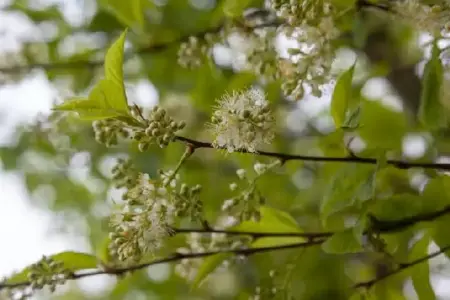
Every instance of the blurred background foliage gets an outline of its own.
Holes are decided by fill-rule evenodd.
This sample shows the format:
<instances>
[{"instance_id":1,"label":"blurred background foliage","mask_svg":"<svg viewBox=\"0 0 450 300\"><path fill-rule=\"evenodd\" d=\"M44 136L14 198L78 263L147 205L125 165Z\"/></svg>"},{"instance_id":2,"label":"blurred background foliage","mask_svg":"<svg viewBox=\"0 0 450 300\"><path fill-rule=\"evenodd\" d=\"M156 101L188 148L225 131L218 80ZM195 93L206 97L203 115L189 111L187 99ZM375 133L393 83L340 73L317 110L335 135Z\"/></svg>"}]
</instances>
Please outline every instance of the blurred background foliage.
<instances>
[{"instance_id":1,"label":"blurred background foliage","mask_svg":"<svg viewBox=\"0 0 450 300\"><path fill-rule=\"evenodd\" d=\"M25 37L15 49L7 49L0 53L0 79L3 84L14 84L33 74L43 73L58 91L59 100L74 95L86 95L103 74L102 64L106 49L126 27L131 28L126 46L125 78L129 101L148 107L158 102L169 110L174 119L185 120L188 125L182 135L201 140L211 140L204 128L217 98L228 92L259 84L263 86L277 114L278 137L268 149L277 152L311 155L347 156L350 143L359 156L377 157L389 149L391 157L421 162L434 160L450 151L446 129L430 130L418 124L415 117L421 92L420 70L423 66L423 47L417 42L421 37L417 31L399 22L393 22L379 11L372 9L362 10L342 20L343 37L339 40L337 62L342 72L358 57L353 95L362 99L361 128L357 130L358 137L348 141L346 132L335 129L330 115L329 104L332 85L323 97L317 98L307 94L301 101L291 101L282 97L279 81L265 83L255 74L234 68L231 63L233 56L218 46L215 57L196 70L185 69L177 63L179 41L202 32L215 31L226 18L240 18L244 9L264 6L264 0L96 0L50 1L14 0L2 2L2 15L16 18L38 34ZM17 127L13 139L2 143L0 155L4 172L19 171L24 180L31 199L30 204L53 213L57 230L74 230L88 239L92 253L105 257L108 228L107 219L117 192L110 185L110 169L116 157L128 154L140 170L154 176L158 168L173 169L184 150L183 145L174 143L164 150L154 147L144 153L138 152L135 144L107 148L95 141L90 123L80 121L75 115L50 114L49 118L41 116ZM119 278L99 292L85 291L73 281L53 295L39 294L40 299L246 299L272 268L278 268L291 275L292 281L289 285L296 299L348 299L350 278L360 281L376 277L388 264L385 257L370 255L333 255L324 253L319 246L302 250L284 250L279 253L261 254L231 268L231 272L210 278L201 288L193 290L166 265ZM347 182L343 192L337 196L347 201L355 187L367 181L367 175L373 168L365 168L351 164L307 162L295 161L260 179L259 185L270 206L289 212L305 231L335 230L344 228L346 219L339 215L330 217L327 228L320 222L319 211L323 196L334 182ZM208 218L214 221L224 200L231 196L228 185L236 180L235 171L239 168L251 170L256 161L269 162L266 158L240 154L224 155L216 151L201 148L183 167L180 174L185 183L203 185L202 197ZM433 170L400 170L393 167L386 167L376 174L377 191L386 198L396 195L417 195L423 201L436 201L420 194L427 179L441 174ZM375 299L411 299L415 297L409 279L413 268L376 285ZM392 253L403 261L408 258L408 245L415 234L410 229L385 236ZM406 201L399 200L400 209L394 205L386 205L377 215L400 219L411 214ZM336 0L337 5L355 7L356 1ZM294 262L292 269L284 270L287 259ZM170 244L179 245L184 238L177 236ZM351 215L357 208L351 207L344 215ZM76 8L77 16L71 16L70 7ZM139 93L138 87L144 87L148 93Z\"/></svg>"}]
</instances>

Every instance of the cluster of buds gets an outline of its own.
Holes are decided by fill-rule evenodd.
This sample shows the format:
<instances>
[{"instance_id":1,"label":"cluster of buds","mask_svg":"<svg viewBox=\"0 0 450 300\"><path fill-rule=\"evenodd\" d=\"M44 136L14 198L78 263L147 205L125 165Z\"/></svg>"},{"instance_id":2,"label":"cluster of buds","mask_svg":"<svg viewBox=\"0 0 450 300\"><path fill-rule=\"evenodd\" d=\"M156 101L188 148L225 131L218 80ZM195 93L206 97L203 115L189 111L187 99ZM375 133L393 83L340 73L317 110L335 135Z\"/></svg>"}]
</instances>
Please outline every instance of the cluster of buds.
<instances>
[{"instance_id":1,"label":"cluster of buds","mask_svg":"<svg viewBox=\"0 0 450 300\"><path fill-rule=\"evenodd\" d=\"M177 131L183 129L186 125L184 121L176 122L167 114L166 110L156 105L151 111L148 119L144 119L146 126L145 130L140 128L135 130L133 137L139 143L138 146L140 151L143 152L147 150L151 144L158 144L162 148L166 147L174 138Z\"/></svg>"},{"instance_id":2,"label":"cluster of buds","mask_svg":"<svg viewBox=\"0 0 450 300\"><path fill-rule=\"evenodd\" d=\"M261 176L271 169L281 164L281 160L276 160L269 164L265 164L258 162L253 166L256 174L255 178L251 179L247 176L246 171L242 169L237 170L236 173L239 179L247 183L247 187L236 196L230 199L225 200L222 206L221 210L227 214L237 217L241 221L251 220L257 222L260 220L261 216L259 209L259 207L265 204L265 199L264 197L257 188L256 183L257 178ZM229 187L232 192L236 191L239 187L237 183L232 183Z\"/></svg>"},{"instance_id":3,"label":"cluster of buds","mask_svg":"<svg viewBox=\"0 0 450 300\"><path fill-rule=\"evenodd\" d=\"M121 187L131 188L135 185L138 179L138 172L133 165L130 159L119 158L116 165L112 169L112 179L114 180L116 188L123 188Z\"/></svg>"},{"instance_id":4,"label":"cluster of buds","mask_svg":"<svg viewBox=\"0 0 450 300\"><path fill-rule=\"evenodd\" d=\"M274 136L273 129L274 120L269 105L265 99L264 93L256 89L250 89L225 95L219 102L211 119L210 130L214 136L213 146L217 148L222 148L226 149L230 152L243 149L250 152L257 152L256 148L264 143L269 144L272 140Z\"/></svg>"},{"instance_id":5,"label":"cluster of buds","mask_svg":"<svg viewBox=\"0 0 450 300\"><path fill-rule=\"evenodd\" d=\"M190 187L186 184L183 183L180 188L179 192L175 193L174 196L176 197L175 208L175 215L178 217L189 217L193 221L202 219L203 208L203 204L199 196L202 188L201 185L195 185L194 187Z\"/></svg>"},{"instance_id":6,"label":"cluster of buds","mask_svg":"<svg viewBox=\"0 0 450 300\"><path fill-rule=\"evenodd\" d=\"M190 36L186 42L181 43L178 53L178 63L183 67L191 69L197 68L203 64L208 55L209 50L217 39L215 34L208 33L204 37Z\"/></svg>"},{"instance_id":7,"label":"cluster of buds","mask_svg":"<svg viewBox=\"0 0 450 300\"><path fill-rule=\"evenodd\" d=\"M274 282L277 275L277 272L274 270L270 270L268 278L265 279L263 284L255 288L254 294L252 298L251 297L252 300L273 299L279 299L275 297L277 296L279 292Z\"/></svg>"},{"instance_id":8,"label":"cluster of buds","mask_svg":"<svg viewBox=\"0 0 450 300\"><path fill-rule=\"evenodd\" d=\"M105 119L103 120L98 120L93 122L93 127L95 135L95 138L99 143L104 144L108 147L110 147L118 144L119 137L128 138L130 135L130 131L126 128L126 124L118 120L114 119Z\"/></svg>"},{"instance_id":9,"label":"cluster of buds","mask_svg":"<svg viewBox=\"0 0 450 300\"><path fill-rule=\"evenodd\" d=\"M248 181L249 185L247 188L240 192L240 194L232 198L225 200L222 206L221 210L227 214L234 216L241 221L252 220L256 222L260 221L261 215L259 207L265 204L265 199L262 195L257 189L254 181L247 179L246 173L244 169L237 170L237 174L240 180L244 181L244 180ZM233 191L237 190L239 184L233 183L230 186L230 190Z\"/></svg>"},{"instance_id":10,"label":"cluster of buds","mask_svg":"<svg viewBox=\"0 0 450 300\"><path fill-rule=\"evenodd\" d=\"M251 241L251 237L239 236L230 237L225 234L215 233L192 233L186 236L186 241L187 247L177 249L177 253L181 255L192 253L198 253L228 249L240 249L247 248ZM195 277L203 261L200 259L181 259L175 267L175 273L189 281L192 281ZM231 262L230 260L225 260L217 267L213 273L219 272L229 266ZM232 259L237 259L237 257L233 257Z\"/></svg>"},{"instance_id":11,"label":"cluster of buds","mask_svg":"<svg viewBox=\"0 0 450 300\"><path fill-rule=\"evenodd\" d=\"M65 268L63 263L54 260L50 257L43 256L40 261L30 266L30 270L28 274L28 280L30 281L32 290L41 290L44 286L48 286L51 292L55 291L57 285L61 285L65 283L67 279L72 275L71 271Z\"/></svg>"}]
</instances>

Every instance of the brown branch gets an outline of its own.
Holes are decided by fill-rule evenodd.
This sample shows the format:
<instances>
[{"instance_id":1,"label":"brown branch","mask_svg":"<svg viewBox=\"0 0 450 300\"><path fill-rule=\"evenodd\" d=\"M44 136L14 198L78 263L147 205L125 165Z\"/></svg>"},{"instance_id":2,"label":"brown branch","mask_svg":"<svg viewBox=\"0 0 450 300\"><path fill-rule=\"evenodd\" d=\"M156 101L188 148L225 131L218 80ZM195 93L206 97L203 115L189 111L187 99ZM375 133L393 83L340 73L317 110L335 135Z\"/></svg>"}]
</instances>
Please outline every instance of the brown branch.
<instances>
[{"instance_id":1,"label":"brown branch","mask_svg":"<svg viewBox=\"0 0 450 300\"><path fill-rule=\"evenodd\" d=\"M238 149L234 151L240 153L245 153L269 157L277 158L284 162L291 160L311 161L322 162L337 162L350 163L371 164L376 165L378 161L374 158L366 158L354 156L355 155L344 157L329 157L317 156L299 155L262 151L257 151L256 154L245 149ZM397 160L387 160L388 164L400 169L419 168L441 170L450 170L450 163L430 163L408 162ZM215 148L212 143L199 141L181 136L176 136L175 140L189 144L196 148L204 148L211 149ZM224 147L219 149L225 149Z\"/></svg>"},{"instance_id":2,"label":"brown branch","mask_svg":"<svg viewBox=\"0 0 450 300\"><path fill-rule=\"evenodd\" d=\"M363 232L363 234L374 233L384 233L382 234L397 232L405 229L421 222L427 222L435 220L450 213L450 206L448 206L434 212L429 212L397 220L379 220L371 216L371 228ZM193 233L220 233L230 235L248 235L255 239L265 237L298 237L310 240L325 238L327 238L338 232L327 231L323 232L262 232L248 231L226 230L210 228L172 228L173 231L178 234Z\"/></svg>"},{"instance_id":3,"label":"brown branch","mask_svg":"<svg viewBox=\"0 0 450 300\"><path fill-rule=\"evenodd\" d=\"M381 276L375 278L371 280L357 283L353 285L353 288L369 288L380 281L399 273L404 270L434 258L450 250L450 245L441 248L438 250L421 258L415 260L408 263L405 263L401 264L395 269Z\"/></svg>"},{"instance_id":4,"label":"brown branch","mask_svg":"<svg viewBox=\"0 0 450 300\"><path fill-rule=\"evenodd\" d=\"M207 257L219 254L227 253L231 254L248 256L260 253L283 250L310 247L320 245L325 240L317 240L306 242L289 244L269 247L259 248L231 249L196 253L190 253L184 254L176 253L168 257L154 260L150 262L144 263L122 268L111 268L99 269L88 272L79 273L75 273L68 278L68 280L74 280L82 278L100 275L119 275L143 269L155 265L165 263L180 261L184 259L193 259ZM22 282L9 284L7 283L0 284L0 290L8 288L15 288L27 286L31 284L30 280Z\"/></svg>"},{"instance_id":5,"label":"brown branch","mask_svg":"<svg viewBox=\"0 0 450 300\"><path fill-rule=\"evenodd\" d=\"M198 253L192 253L184 254L176 253L168 257L141 264L123 268L109 268L80 273L75 273L68 278L70 280L99 275L118 275L143 269L153 265L178 261L184 259L190 259L201 258L223 253L227 253L246 256L265 252L298 248L304 248L322 244L328 237L332 236L335 232L319 232L315 233L311 232L305 232L301 233L297 232L262 232L240 231L212 229L213 228L201 229L172 228L175 232L180 234L187 233L222 233L230 235L248 235L255 238L268 237L303 237L309 241L285 245L261 248L234 249L230 249ZM450 206L439 211L419 215L395 221L376 221L376 228L372 229L372 232L386 233L400 230L423 221L430 221L442 216L450 212ZM402 270L434 257L450 249L450 245L439 251L409 263L401 264L399 268L383 276L365 282L361 282L354 285L354 288L369 287L375 283L399 272ZM16 288L26 286L32 284L28 281L9 284L7 283L0 284L0 290L7 288ZM368 233L367 229L364 234Z\"/></svg>"}]
</instances>

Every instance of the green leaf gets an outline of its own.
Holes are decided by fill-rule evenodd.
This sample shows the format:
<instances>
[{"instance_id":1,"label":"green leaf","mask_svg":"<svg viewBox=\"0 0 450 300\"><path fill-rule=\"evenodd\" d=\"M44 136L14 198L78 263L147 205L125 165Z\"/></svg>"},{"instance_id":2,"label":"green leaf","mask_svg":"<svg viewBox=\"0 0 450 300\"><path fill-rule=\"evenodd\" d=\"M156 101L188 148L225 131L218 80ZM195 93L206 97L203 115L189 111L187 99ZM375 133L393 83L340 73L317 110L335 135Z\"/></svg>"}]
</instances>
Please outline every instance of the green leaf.
<instances>
[{"instance_id":1,"label":"green leaf","mask_svg":"<svg viewBox=\"0 0 450 300\"><path fill-rule=\"evenodd\" d=\"M333 93L331 103L331 114L333 118L336 128L340 128L344 123L346 116L347 112L352 101L352 81L355 65L354 63L350 68L341 74L337 80Z\"/></svg>"},{"instance_id":2,"label":"green leaf","mask_svg":"<svg viewBox=\"0 0 450 300\"><path fill-rule=\"evenodd\" d=\"M100 5L106 10L114 14L116 18L126 26L133 27L138 26L138 28L143 28L144 24L144 14L146 6L152 5L152 1L138 0L131 0L127 1L117 0L101 0Z\"/></svg>"},{"instance_id":3,"label":"green leaf","mask_svg":"<svg viewBox=\"0 0 450 300\"><path fill-rule=\"evenodd\" d=\"M91 254L69 251L63 252L50 256L52 258L56 261L65 263L63 267L73 272L81 270L91 269L95 269L99 262L97 257ZM28 280L28 274L30 270L30 267L27 267L20 272L8 278L6 282L9 284L24 282Z\"/></svg>"},{"instance_id":4,"label":"green leaf","mask_svg":"<svg viewBox=\"0 0 450 300\"><path fill-rule=\"evenodd\" d=\"M370 212L378 219L382 221L392 221L410 217L424 212L424 197L412 194L396 194L391 197L379 199L370 207Z\"/></svg>"},{"instance_id":5,"label":"green leaf","mask_svg":"<svg viewBox=\"0 0 450 300\"><path fill-rule=\"evenodd\" d=\"M450 176L445 175L430 179L424 189L423 194L424 199L425 197L424 205L428 211L435 211L440 210L449 205L450 205Z\"/></svg>"},{"instance_id":6,"label":"green leaf","mask_svg":"<svg viewBox=\"0 0 450 300\"><path fill-rule=\"evenodd\" d=\"M260 208L261 218L259 222L249 221L245 221L238 225L232 228L234 230L242 231L261 232L302 232L294 218L287 213L267 206L263 206Z\"/></svg>"},{"instance_id":7,"label":"green leaf","mask_svg":"<svg viewBox=\"0 0 450 300\"><path fill-rule=\"evenodd\" d=\"M198 270L192 284L192 289L194 289L198 287L203 283L207 276L211 273L225 260L232 255L229 253L219 253L221 254L216 254L205 258Z\"/></svg>"},{"instance_id":8,"label":"green leaf","mask_svg":"<svg viewBox=\"0 0 450 300\"><path fill-rule=\"evenodd\" d=\"M128 106L125 110L122 104L122 97L120 93L120 88L110 80L103 79L97 84L91 92L88 99L84 98L73 98L55 107L54 110L63 111L73 111L78 113L81 119L88 120L99 120L109 118L122 116L124 117L128 117Z\"/></svg>"},{"instance_id":9,"label":"green leaf","mask_svg":"<svg viewBox=\"0 0 450 300\"><path fill-rule=\"evenodd\" d=\"M322 223L326 226L328 217L345 209L356 204L357 199L361 205L361 203L372 198L374 190L376 167L372 166L352 164L346 164L335 174L329 186L329 189L326 193L321 205L321 215Z\"/></svg>"},{"instance_id":10,"label":"green leaf","mask_svg":"<svg viewBox=\"0 0 450 300\"><path fill-rule=\"evenodd\" d=\"M440 100L440 96L443 79L443 68L442 63L439 57L440 53L436 40L435 39L433 46L431 59L426 64L422 80L422 89L418 114L418 118L424 126L430 129L437 129L445 126L447 122L444 112L445 112Z\"/></svg>"},{"instance_id":11,"label":"green leaf","mask_svg":"<svg viewBox=\"0 0 450 300\"><path fill-rule=\"evenodd\" d=\"M104 66L105 72L105 78L110 81L116 85L115 92L119 93L115 98L114 103L114 107L118 108L119 110L128 111L128 107L124 84L123 72L124 52L124 45L126 37L127 31L126 29L121 35L112 45L108 50L106 54Z\"/></svg>"},{"instance_id":12,"label":"green leaf","mask_svg":"<svg viewBox=\"0 0 450 300\"><path fill-rule=\"evenodd\" d=\"M359 49L363 49L363 48L366 44L369 32L368 27L364 19L365 15L363 11L358 11L355 15L353 22L353 42L355 46Z\"/></svg>"},{"instance_id":13,"label":"green leaf","mask_svg":"<svg viewBox=\"0 0 450 300\"><path fill-rule=\"evenodd\" d=\"M426 260L421 263L414 266L410 268L412 282L417 295L420 300L431 300L436 299L436 296L430 282L430 272L428 260ZM425 257L428 253L428 247L430 242L430 238L427 234L418 241L413 246L409 255L409 261L413 261Z\"/></svg>"},{"instance_id":14,"label":"green leaf","mask_svg":"<svg viewBox=\"0 0 450 300\"><path fill-rule=\"evenodd\" d=\"M297 223L290 215L285 212L267 206L263 206L260 208L261 218L259 222L249 221L242 222L242 223L229 229L236 231L251 232L302 232ZM207 258L203 261L195 278L193 286L194 288L198 287L205 278L219 266L221 262L230 256L230 254L218 254ZM301 242L305 239L294 237L270 237L258 239L251 245L252 248L267 247Z\"/></svg>"},{"instance_id":15,"label":"green leaf","mask_svg":"<svg viewBox=\"0 0 450 300\"><path fill-rule=\"evenodd\" d=\"M364 251L363 247L361 245L361 241L357 237L355 233L354 228L349 228L345 230L336 233L328 239L322 244L322 248L325 252L335 254L339 254L356 253Z\"/></svg>"},{"instance_id":16,"label":"green leaf","mask_svg":"<svg viewBox=\"0 0 450 300\"><path fill-rule=\"evenodd\" d=\"M226 0L226 1L223 6L224 13L228 16L231 17L237 17L241 16L243 12L249 5L251 1L252 0Z\"/></svg>"},{"instance_id":17,"label":"green leaf","mask_svg":"<svg viewBox=\"0 0 450 300\"><path fill-rule=\"evenodd\" d=\"M273 247L291 244L295 244L305 242L305 239L300 237L263 237L265 238L260 238L256 240L251 244L251 248L260 248Z\"/></svg>"},{"instance_id":18,"label":"green leaf","mask_svg":"<svg viewBox=\"0 0 450 300\"><path fill-rule=\"evenodd\" d=\"M406 133L407 127L407 122L404 113L393 111L378 101L372 101L364 100L361 104L360 126L357 131L361 137L366 142L369 149L386 150L390 150L401 149L404 134Z\"/></svg>"}]
</instances>

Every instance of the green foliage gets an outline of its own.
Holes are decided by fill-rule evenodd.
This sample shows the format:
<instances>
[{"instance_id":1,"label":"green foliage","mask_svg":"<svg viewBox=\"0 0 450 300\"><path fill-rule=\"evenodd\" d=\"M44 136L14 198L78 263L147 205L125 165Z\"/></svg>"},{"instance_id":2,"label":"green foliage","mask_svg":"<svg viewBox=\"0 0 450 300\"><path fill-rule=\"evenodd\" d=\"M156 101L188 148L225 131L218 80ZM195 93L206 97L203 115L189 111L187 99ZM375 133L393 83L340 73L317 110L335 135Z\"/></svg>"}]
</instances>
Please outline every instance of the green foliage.
<instances>
[{"instance_id":1,"label":"green foliage","mask_svg":"<svg viewBox=\"0 0 450 300\"><path fill-rule=\"evenodd\" d=\"M235 0L226 0L223 6L223 7L225 14L231 17L240 17L245 9L247 8L252 1L253 0L241 0L243 1Z\"/></svg>"},{"instance_id":2,"label":"green foliage","mask_svg":"<svg viewBox=\"0 0 450 300\"><path fill-rule=\"evenodd\" d=\"M336 233L325 242L322 246L323 250L328 253L339 254L356 253L363 252L363 248L361 244L361 235L355 234L355 231L352 227L341 232Z\"/></svg>"},{"instance_id":3,"label":"green foliage","mask_svg":"<svg viewBox=\"0 0 450 300\"><path fill-rule=\"evenodd\" d=\"M425 66L422 82L422 91L419 112L419 119L426 128L433 129L438 129L445 126L447 122L445 116L444 109L441 103L441 93L443 82L443 68L440 56L441 52L438 47L436 39L433 43L431 57Z\"/></svg>"},{"instance_id":4,"label":"green foliage","mask_svg":"<svg viewBox=\"0 0 450 300\"><path fill-rule=\"evenodd\" d=\"M104 66L105 74L105 78L115 84L120 91L118 96L123 97L115 101L115 106L124 110L128 110L124 85L123 69L124 57L124 48L127 31L126 29L115 42L111 45L106 54L105 59Z\"/></svg>"},{"instance_id":5,"label":"green foliage","mask_svg":"<svg viewBox=\"0 0 450 300\"><path fill-rule=\"evenodd\" d=\"M450 257L448 226L450 219L450 188L449 165L436 163L447 151L448 66L445 61L448 49L440 46L449 39L437 31L450 7L435 1L418 1L413 12L408 11L407 1L306 0L302 1L272 0L267 3L259 0L189 1L98 0L86 6L86 16L75 26L60 6L14 0L3 9L6 14L20 13L45 33L45 39L27 41L14 53L2 53L1 81L19 83L35 74L29 70L39 68L53 88L77 95L54 107L49 117L25 121L32 126L18 127L10 143L6 140L0 147L1 171L20 174L32 204L50 213L63 214L61 229L83 227L93 254L66 251L49 257L56 262L38 281L40 264L29 265L0 284L0 299L7 290L3 285L28 282L32 290L56 285L51 276L64 266L64 280L73 281L88 269L95 269L94 274L118 275L115 285L94 295L72 283L58 293L44 294L44 299L190 299L353 299L406 299L405 284L410 278L419 299L437 299L432 282L437 275L429 260L442 253ZM359 62L357 75L354 64L339 75L331 66L342 63L338 50ZM415 134L426 137L425 152L405 144L404 137ZM375 76L389 80L388 89L371 94L370 87ZM436 38L431 44L417 46L417 33L427 31ZM427 248L434 242L441 249L431 256ZM422 76L414 64L427 59ZM329 82L335 82L331 96L326 92ZM279 35L289 37L288 50ZM393 98L400 98L405 109L400 109ZM317 101L309 96L322 97L329 101ZM412 161L409 149L418 153ZM115 187L125 194L116 197ZM10 292L25 292L16 286ZM223 154L222 147L234 153ZM305 97L307 102L293 103Z\"/></svg>"},{"instance_id":6,"label":"green foliage","mask_svg":"<svg viewBox=\"0 0 450 300\"><path fill-rule=\"evenodd\" d=\"M120 88L111 80L104 79L95 86L89 95L88 99L84 98L80 99L69 99L64 103L55 107L54 110L67 111L73 111L78 113L82 119L89 120L98 120L116 117L128 117L128 107L123 105L123 99Z\"/></svg>"},{"instance_id":7,"label":"green foliage","mask_svg":"<svg viewBox=\"0 0 450 300\"><path fill-rule=\"evenodd\" d=\"M395 150L400 149L402 143L402 139L407 129L407 123L404 114L394 111L377 101L366 101L362 101L360 121L361 126L357 129L359 134L367 144L368 148L380 150ZM389 132L388 136L385 132Z\"/></svg>"},{"instance_id":8,"label":"green foliage","mask_svg":"<svg viewBox=\"0 0 450 300\"><path fill-rule=\"evenodd\" d=\"M347 112L355 106L351 103L355 101L353 101L352 92L352 81L355 64L353 64L350 68L341 74L337 80L333 93L331 104L331 115L333 118L336 128L339 128L343 126L346 119Z\"/></svg>"},{"instance_id":9,"label":"green foliage","mask_svg":"<svg viewBox=\"0 0 450 300\"><path fill-rule=\"evenodd\" d=\"M428 261L425 261L411 268L411 277L412 281L415 291L418 296L420 300L430 299L436 299L436 296L430 282L430 270ZM416 242L412 248L409 257L410 261L416 260L427 255L430 242L429 236L426 235Z\"/></svg>"},{"instance_id":10,"label":"green foliage","mask_svg":"<svg viewBox=\"0 0 450 300\"><path fill-rule=\"evenodd\" d=\"M95 269L98 265L98 258L90 254L70 251L55 254L50 256L54 261L63 263L64 268L69 270L73 272L81 270ZM12 276L7 279L7 283L13 284L16 283L26 282L30 271L30 267L27 267L18 273Z\"/></svg>"},{"instance_id":11,"label":"green foliage","mask_svg":"<svg viewBox=\"0 0 450 300\"><path fill-rule=\"evenodd\" d=\"M375 179L376 168L373 166L363 166L355 164L347 164L339 168L332 179L321 205L321 219L324 225L326 226L329 217L334 214L354 205L361 206L366 201L374 197Z\"/></svg>"},{"instance_id":12,"label":"green foliage","mask_svg":"<svg viewBox=\"0 0 450 300\"><path fill-rule=\"evenodd\" d=\"M261 217L260 222L246 221L230 229L242 232L269 233L281 233L285 232L289 233L302 232L298 226L296 221L287 213L267 206L260 207ZM229 258L232 255L228 253L223 253L208 257L201 265L193 282L193 288L198 287L208 275L212 272L225 260ZM251 243L251 248L261 248L278 246L303 242L305 239L297 237L265 237L257 239Z\"/></svg>"},{"instance_id":13,"label":"green foliage","mask_svg":"<svg viewBox=\"0 0 450 300\"><path fill-rule=\"evenodd\" d=\"M89 120L98 120L119 117L125 118L129 117L129 110L125 91L123 73L124 47L125 39L127 31L124 31L108 50L105 59L105 79L98 82L89 95L88 99L71 99L62 104L55 107L54 110L69 111L74 111L78 113L82 119Z\"/></svg>"},{"instance_id":14,"label":"green foliage","mask_svg":"<svg viewBox=\"0 0 450 300\"><path fill-rule=\"evenodd\" d=\"M231 257L231 254L227 253L222 253L220 254L216 254L206 258L202 263L198 270L196 275L192 283L192 287L193 289L198 288L207 277L207 276L215 270L219 265L223 263L223 261Z\"/></svg>"},{"instance_id":15,"label":"green foliage","mask_svg":"<svg viewBox=\"0 0 450 300\"><path fill-rule=\"evenodd\" d=\"M116 16L118 20L124 24L125 26L143 28L144 24L144 12L147 5L147 1L140 0L122 1L118 0L110 1L102 0L99 1L102 8Z\"/></svg>"}]
</instances>

